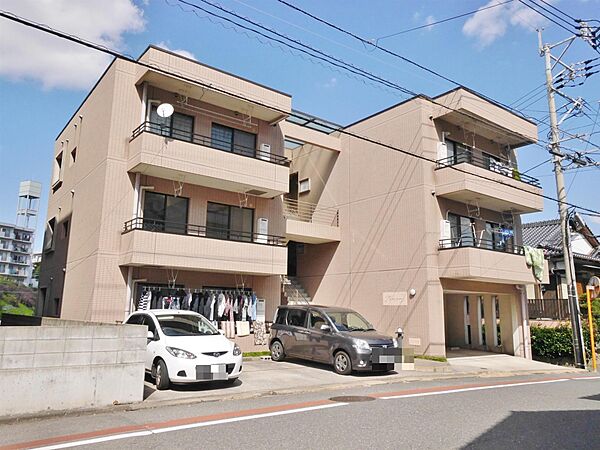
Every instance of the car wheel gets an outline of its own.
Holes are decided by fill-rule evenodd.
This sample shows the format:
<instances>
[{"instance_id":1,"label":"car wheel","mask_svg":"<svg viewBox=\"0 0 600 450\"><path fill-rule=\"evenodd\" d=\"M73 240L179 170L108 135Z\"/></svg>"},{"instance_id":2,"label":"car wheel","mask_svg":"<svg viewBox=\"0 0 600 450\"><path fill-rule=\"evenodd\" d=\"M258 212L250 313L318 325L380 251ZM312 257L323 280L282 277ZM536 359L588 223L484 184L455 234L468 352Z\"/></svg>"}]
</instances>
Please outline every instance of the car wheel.
<instances>
[{"instance_id":1,"label":"car wheel","mask_svg":"<svg viewBox=\"0 0 600 450\"><path fill-rule=\"evenodd\" d=\"M340 351L335 354L334 358L334 362L333 366L336 373L343 375L349 375L352 371L352 365L351 360L348 354L344 351Z\"/></svg>"},{"instance_id":2,"label":"car wheel","mask_svg":"<svg viewBox=\"0 0 600 450\"><path fill-rule=\"evenodd\" d=\"M170 381L168 371L166 364L163 360L159 360L156 365L155 372L155 385L158 390L164 390L168 389L170 385Z\"/></svg>"},{"instance_id":3,"label":"car wheel","mask_svg":"<svg viewBox=\"0 0 600 450\"><path fill-rule=\"evenodd\" d=\"M276 362L281 361L285 358L285 354L283 346L281 342L279 341L274 341L271 345L270 352L271 350L271 359Z\"/></svg>"}]
</instances>

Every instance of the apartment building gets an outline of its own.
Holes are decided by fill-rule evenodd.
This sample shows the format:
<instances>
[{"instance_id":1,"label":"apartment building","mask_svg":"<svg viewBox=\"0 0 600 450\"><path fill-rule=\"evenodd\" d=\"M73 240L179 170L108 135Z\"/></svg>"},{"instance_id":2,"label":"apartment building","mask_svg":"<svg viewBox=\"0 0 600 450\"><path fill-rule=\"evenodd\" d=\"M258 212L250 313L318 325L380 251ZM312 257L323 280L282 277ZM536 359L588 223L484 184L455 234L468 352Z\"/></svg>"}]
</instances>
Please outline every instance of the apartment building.
<instances>
[{"instance_id":1,"label":"apartment building","mask_svg":"<svg viewBox=\"0 0 600 450\"><path fill-rule=\"evenodd\" d=\"M422 353L444 355L447 346L480 348L527 356L527 317L523 286L535 282L521 248L520 215L542 209L540 184L517 171L515 149L536 140L536 126L462 87L436 98L416 97L333 133L317 119L292 112L291 96L151 46L138 59L151 68L118 59L113 62L55 140L55 158L40 279L40 309L44 314L93 321L118 321L140 306L177 307L204 304L216 293L257 300L252 320L269 322L280 302L310 302L350 306L362 312L380 331L394 332L399 325L406 329L406 343ZM241 325L235 337L246 350L261 342ZM373 143L378 140L410 154Z\"/></svg>"},{"instance_id":2,"label":"apartment building","mask_svg":"<svg viewBox=\"0 0 600 450\"><path fill-rule=\"evenodd\" d=\"M34 234L35 230L31 228L18 226L14 224L0 223L0 276L6 277L14 280L21 284L29 285L31 283L32 271L32 263L31 259Z\"/></svg>"}]
</instances>

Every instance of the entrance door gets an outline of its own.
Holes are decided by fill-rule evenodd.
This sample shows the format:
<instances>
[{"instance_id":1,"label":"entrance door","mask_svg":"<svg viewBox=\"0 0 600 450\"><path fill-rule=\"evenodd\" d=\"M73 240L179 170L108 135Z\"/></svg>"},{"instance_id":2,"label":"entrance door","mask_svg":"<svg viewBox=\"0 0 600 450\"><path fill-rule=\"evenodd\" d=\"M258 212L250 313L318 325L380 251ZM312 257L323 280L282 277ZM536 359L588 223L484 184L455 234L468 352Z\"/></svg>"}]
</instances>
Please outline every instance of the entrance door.
<instances>
[{"instance_id":1,"label":"entrance door","mask_svg":"<svg viewBox=\"0 0 600 450\"><path fill-rule=\"evenodd\" d=\"M297 275L297 242L290 241L287 246L288 250L288 260L287 275L294 277Z\"/></svg>"}]
</instances>

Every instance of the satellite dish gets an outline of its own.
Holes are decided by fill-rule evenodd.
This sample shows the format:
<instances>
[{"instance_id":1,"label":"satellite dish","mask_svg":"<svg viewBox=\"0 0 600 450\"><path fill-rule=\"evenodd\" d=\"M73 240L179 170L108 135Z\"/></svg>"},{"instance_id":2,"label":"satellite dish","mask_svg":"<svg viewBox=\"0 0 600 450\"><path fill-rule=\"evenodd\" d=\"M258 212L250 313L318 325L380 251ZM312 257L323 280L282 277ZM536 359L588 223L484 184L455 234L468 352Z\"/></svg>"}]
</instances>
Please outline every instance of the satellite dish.
<instances>
[{"instance_id":1,"label":"satellite dish","mask_svg":"<svg viewBox=\"0 0 600 450\"><path fill-rule=\"evenodd\" d=\"M157 113L160 117L164 118L168 118L169 117L173 114L174 110L174 108L171 104L167 103L161 103L157 108Z\"/></svg>"}]
</instances>

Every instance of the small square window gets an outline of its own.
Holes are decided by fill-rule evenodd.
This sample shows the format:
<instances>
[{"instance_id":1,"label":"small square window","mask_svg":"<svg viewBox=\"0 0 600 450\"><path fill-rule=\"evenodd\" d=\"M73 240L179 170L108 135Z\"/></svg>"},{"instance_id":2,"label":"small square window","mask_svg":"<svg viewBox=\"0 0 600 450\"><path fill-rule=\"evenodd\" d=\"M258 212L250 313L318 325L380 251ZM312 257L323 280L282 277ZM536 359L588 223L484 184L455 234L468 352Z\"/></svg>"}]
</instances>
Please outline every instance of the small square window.
<instances>
[{"instance_id":1,"label":"small square window","mask_svg":"<svg viewBox=\"0 0 600 450\"><path fill-rule=\"evenodd\" d=\"M70 163L71 167L76 161L77 155L77 147L75 147L71 152L71 158Z\"/></svg>"},{"instance_id":2,"label":"small square window","mask_svg":"<svg viewBox=\"0 0 600 450\"><path fill-rule=\"evenodd\" d=\"M305 178L307 179L300 180L299 185L299 193L305 193L310 191L310 178Z\"/></svg>"}]
</instances>

